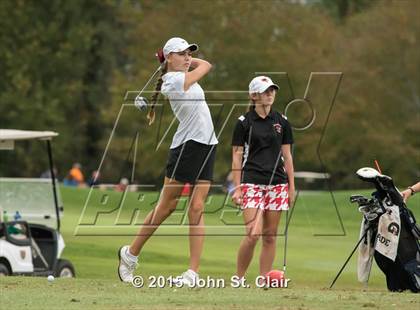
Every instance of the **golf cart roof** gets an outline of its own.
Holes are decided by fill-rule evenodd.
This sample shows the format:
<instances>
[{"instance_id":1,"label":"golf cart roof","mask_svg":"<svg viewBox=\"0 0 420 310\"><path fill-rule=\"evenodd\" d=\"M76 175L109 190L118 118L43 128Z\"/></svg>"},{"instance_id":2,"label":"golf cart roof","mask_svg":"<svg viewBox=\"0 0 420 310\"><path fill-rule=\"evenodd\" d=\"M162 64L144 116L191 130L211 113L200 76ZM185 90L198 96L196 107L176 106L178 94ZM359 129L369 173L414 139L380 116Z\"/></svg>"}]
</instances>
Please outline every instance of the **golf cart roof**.
<instances>
[{"instance_id":1,"label":"golf cart roof","mask_svg":"<svg viewBox=\"0 0 420 310\"><path fill-rule=\"evenodd\" d=\"M45 140L50 139L53 137L58 136L58 133L50 131L28 131L24 130L6 129L0 129L0 142L3 141L27 140L36 139L40 139Z\"/></svg>"},{"instance_id":2,"label":"golf cart roof","mask_svg":"<svg viewBox=\"0 0 420 310\"><path fill-rule=\"evenodd\" d=\"M58 230L60 229L60 210L62 210L62 205L60 197L59 190L56 186L56 178L52 177L46 178L2 178L0 180L0 205L2 209L10 214L20 213L24 220L34 223L45 225ZM51 131L32 131L9 129L0 129L0 151L13 151L15 148L15 141L36 140L43 140L47 143L47 148L49 168L52 176L54 176L53 169L54 165L52 155L52 149L50 141L52 138L58 136L58 133Z\"/></svg>"}]
</instances>

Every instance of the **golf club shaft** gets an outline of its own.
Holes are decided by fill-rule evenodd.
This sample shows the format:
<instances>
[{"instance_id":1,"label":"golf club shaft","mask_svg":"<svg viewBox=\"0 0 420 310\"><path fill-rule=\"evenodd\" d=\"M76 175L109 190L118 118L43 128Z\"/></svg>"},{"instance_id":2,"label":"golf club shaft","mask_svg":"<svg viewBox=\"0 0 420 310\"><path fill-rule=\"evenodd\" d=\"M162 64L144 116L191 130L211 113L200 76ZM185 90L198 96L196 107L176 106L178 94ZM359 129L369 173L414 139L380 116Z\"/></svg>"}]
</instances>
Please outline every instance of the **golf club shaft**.
<instances>
[{"instance_id":1,"label":"golf club shaft","mask_svg":"<svg viewBox=\"0 0 420 310\"><path fill-rule=\"evenodd\" d=\"M161 69L162 66L160 64L159 66L152 75L141 90L140 91L137 96L140 96L144 91L156 75Z\"/></svg>"},{"instance_id":2,"label":"golf club shaft","mask_svg":"<svg viewBox=\"0 0 420 310\"><path fill-rule=\"evenodd\" d=\"M331 289L339 277L349 261L358 247L362 241L366 236L370 228L371 227L368 227L363 235L359 240L349 256L336 276L333 281L329 288Z\"/></svg>"},{"instance_id":3,"label":"golf club shaft","mask_svg":"<svg viewBox=\"0 0 420 310\"><path fill-rule=\"evenodd\" d=\"M286 261L287 250L288 232L288 225L289 227L288 219L288 215L289 211L287 209L286 212L286 219L285 236L284 247L283 264L283 270L285 273L286 269L286 265L287 259Z\"/></svg>"}]
</instances>

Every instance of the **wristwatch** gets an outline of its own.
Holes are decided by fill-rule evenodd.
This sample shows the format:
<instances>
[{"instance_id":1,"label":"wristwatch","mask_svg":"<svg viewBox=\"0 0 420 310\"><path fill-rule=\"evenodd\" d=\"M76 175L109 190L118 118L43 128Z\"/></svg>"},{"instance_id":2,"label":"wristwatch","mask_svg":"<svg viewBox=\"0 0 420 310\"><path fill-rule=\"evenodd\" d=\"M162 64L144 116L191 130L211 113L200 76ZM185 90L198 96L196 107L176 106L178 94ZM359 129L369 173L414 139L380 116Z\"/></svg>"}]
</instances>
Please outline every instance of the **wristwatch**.
<instances>
[{"instance_id":1,"label":"wristwatch","mask_svg":"<svg viewBox=\"0 0 420 310\"><path fill-rule=\"evenodd\" d=\"M412 187L408 187L408 188L411 192L411 196L413 196L415 193L414 189Z\"/></svg>"}]
</instances>

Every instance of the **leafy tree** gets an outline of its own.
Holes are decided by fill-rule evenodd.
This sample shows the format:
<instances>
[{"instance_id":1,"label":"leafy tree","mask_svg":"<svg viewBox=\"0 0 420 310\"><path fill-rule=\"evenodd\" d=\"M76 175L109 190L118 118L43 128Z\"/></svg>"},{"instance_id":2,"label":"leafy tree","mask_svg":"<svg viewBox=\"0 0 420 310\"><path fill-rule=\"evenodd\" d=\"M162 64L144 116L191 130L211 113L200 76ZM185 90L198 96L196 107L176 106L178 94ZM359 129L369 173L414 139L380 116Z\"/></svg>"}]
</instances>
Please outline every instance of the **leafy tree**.
<instances>
[{"instance_id":1,"label":"leafy tree","mask_svg":"<svg viewBox=\"0 0 420 310\"><path fill-rule=\"evenodd\" d=\"M96 158L99 153L97 143L102 137L104 124L99 116L99 111L106 108L110 101L108 91L113 72L118 64L121 24L118 18L118 8L114 1L44 1L20 1L0 1L0 71L0 123L2 128L13 128L33 130L57 130L61 136L57 140L56 153L61 177L74 161L84 162L88 168L94 166L89 158ZM39 155L30 158L20 154L16 160L26 162L21 166L10 166L5 163L4 169L11 173L26 171L33 174L39 173L46 168Z\"/></svg>"}]
</instances>

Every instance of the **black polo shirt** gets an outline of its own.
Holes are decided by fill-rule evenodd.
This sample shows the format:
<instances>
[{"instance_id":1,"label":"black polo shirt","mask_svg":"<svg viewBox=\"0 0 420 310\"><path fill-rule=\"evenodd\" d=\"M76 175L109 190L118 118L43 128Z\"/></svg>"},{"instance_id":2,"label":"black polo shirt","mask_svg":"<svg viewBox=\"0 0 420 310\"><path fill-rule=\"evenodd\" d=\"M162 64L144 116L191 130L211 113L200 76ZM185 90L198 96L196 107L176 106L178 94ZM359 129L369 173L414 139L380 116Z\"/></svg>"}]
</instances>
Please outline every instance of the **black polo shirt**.
<instances>
[{"instance_id":1,"label":"black polo shirt","mask_svg":"<svg viewBox=\"0 0 420 310\"><path fill-rule=\"evenodd\" d=\"M286 144L293 144L293 137L291 127L285 116L275 111L271 110L267 117L262 118L253 110L244 115L240 116L234 130L232 141L232 146L244 146L244 151L243 158L242 183L251 183L256 184L269 185L271 179L271 185L287 183L287 175L284 168L283 158L281 155L281 145Z\"/></svg>"}]
</instances>

